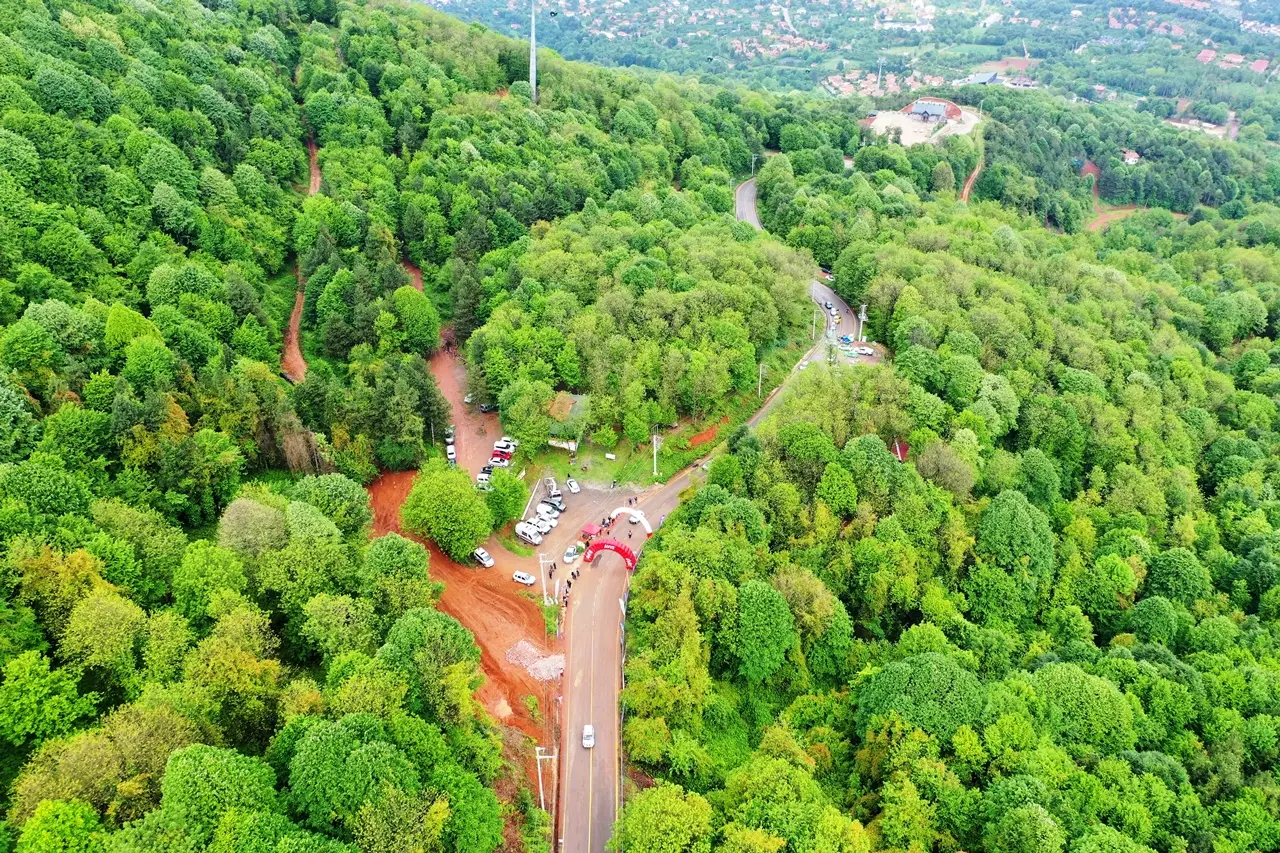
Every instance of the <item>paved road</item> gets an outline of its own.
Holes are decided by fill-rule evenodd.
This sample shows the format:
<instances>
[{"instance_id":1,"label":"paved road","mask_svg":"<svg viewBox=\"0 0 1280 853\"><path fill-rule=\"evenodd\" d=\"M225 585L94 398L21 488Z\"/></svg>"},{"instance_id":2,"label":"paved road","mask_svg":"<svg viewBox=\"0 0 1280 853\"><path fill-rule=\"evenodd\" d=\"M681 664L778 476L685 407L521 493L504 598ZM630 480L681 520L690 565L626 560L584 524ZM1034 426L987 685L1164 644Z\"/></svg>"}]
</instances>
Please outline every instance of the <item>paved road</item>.
<instances>
[{"instance_id":1,"label":"paved road","mask_svg":"<svg viewBox=\"0 0 1280 853\"><path fill-rule=\"evenodd\" d=\"M560 795L560 853L603 853L620 806L621 782L620 730L618 716L622 658L622 602L630 581L620 556L604 552L590 564L576 563L580 573L570 596L565 632L566 662L562 716ZM832 327L836 336L854 333L854 314L827 284L814 280L809 291L819 315L816 344L801 363L824 357L829 341L825 333ZM679 494L703 474L700 465L694 465L663 485L656 485L637 495L637 506L655 526L679 505ZM755 212L755 184L752 178L736 188L737 218L760 228ZM620 516L610 535L640 551L645 541L643 526L627 524ZM591 499L601 517L617 506L624 506L631 492L620 489ZM771 392L748 424L756 426L778 398L785 381ZM596 728L596 745L592 750L582 747L582 729L588 722ZM841 320L834 325L825 304L829 300L841 310ZM558 544L568 531L564 524L550 539ZM790 376L802 369L798 364Z\"/></svg>"},{"instance_id":2,"label":"paved road","mask_svg":"<svg viewBox=\"0 0 1280 853\"><path fill-rule=\"evenodd\" d=\"M736 217L740 221L749 223L758 230L762 230L756 211L756 183L754 177L739 184L735 192Z\"/></svg>"}]
</instances>

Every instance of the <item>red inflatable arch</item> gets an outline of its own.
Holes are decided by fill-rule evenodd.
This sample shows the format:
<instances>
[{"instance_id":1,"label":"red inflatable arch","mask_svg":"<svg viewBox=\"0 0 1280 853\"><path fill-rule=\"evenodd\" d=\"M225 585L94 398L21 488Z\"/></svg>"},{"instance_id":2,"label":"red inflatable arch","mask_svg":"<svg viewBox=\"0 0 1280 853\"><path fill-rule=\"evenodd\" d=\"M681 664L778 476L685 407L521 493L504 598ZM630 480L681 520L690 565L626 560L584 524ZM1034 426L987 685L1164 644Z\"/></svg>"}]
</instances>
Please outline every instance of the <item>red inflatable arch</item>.
<instances>
[{"instance_id":1,"label":"red inflatable arch","mask_svg":"<svg viewBox=\"0 0 1280 853\"><path fill-rule=\"evenodd\" d=\"M619 541L607 539L593 541L588 547L584 554L584 562L590 563L599 551L610 551L619 554L623 559L627 569L631 571L635 569L637 562L635 552L628 546Z\"/></svg>"}]
</instances>

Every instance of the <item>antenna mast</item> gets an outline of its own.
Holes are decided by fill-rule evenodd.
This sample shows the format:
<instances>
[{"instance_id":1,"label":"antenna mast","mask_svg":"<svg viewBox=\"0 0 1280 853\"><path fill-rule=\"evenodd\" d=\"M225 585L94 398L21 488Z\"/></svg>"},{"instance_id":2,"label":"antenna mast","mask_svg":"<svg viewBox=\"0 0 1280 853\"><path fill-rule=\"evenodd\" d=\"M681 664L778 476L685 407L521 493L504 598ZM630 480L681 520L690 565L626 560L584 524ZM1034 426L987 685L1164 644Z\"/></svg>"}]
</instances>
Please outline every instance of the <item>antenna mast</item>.
<instances>
[{"instance_id":1,"label":"antenna mast","mask_svg":"<svg viewBox=\"0 0 1280 853\"><path fill-rule=\"evenodd\" d=\"M537 74L536 16L536 0L531 0L531 11L530 18L531 28L529 74L529 81L532 92L532 100L535 105L538 101Z\"/></svg>"}]
</instances>

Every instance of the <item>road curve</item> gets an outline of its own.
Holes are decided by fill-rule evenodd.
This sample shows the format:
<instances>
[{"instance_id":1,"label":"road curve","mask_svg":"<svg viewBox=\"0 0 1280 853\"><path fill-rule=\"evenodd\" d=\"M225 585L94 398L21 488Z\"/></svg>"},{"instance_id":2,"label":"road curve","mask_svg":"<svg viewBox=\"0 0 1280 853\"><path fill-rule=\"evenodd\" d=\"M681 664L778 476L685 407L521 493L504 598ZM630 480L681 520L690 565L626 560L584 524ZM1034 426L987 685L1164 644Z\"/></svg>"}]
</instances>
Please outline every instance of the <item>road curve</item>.
<instances>
[{"instance_id":1,"label":"road curve","mask_svg":"<svg viewBox=\"0 0 1280 853\"><path fill-rule=\"evenodd\" d=\"M754 176L738 185L735 191L735 210L736 218L740 221L749 223L757 230L763 230L757 216L756 203L756 182Z\"/></svg>"},{"instance_id":2,"label":"road curve","mask_svg":"<svg viewBox=\"0 0 1280 853\"><path fill-rule=\"evenodd\" d=\"M565 853L604 853L622 802L622 761L619 710L623 645L623 606L630 579L619 555L604 552L590 564L576 563L580 576L574 585L566 615L565 634L566 667L563 685L561 750L556 850ZM814 346L778 386L769 392L747 424L755 427L774 405L787 381L815 358L823 357L831 343L827 333L854 335L854 313L827 284L814 279L809 293L823 322L817 326ZM679 504L680 496L702 469L694 464L664 484L651 486L636 497L636 506L656 528ZM755 210L756 195L754 178L736 188L737 219L761 229ZM609 534L640 551L646 542L643 526L627 524L621 517ZM582 731L587 723L595 727L596 745L591 750L582 747ZM615 506L625 506L629 491L618 488ZM840 319L834 322L825 306L828 301L840 310ZM603 501L602 516L611 502Z\"/></svg>"}]
</instances>

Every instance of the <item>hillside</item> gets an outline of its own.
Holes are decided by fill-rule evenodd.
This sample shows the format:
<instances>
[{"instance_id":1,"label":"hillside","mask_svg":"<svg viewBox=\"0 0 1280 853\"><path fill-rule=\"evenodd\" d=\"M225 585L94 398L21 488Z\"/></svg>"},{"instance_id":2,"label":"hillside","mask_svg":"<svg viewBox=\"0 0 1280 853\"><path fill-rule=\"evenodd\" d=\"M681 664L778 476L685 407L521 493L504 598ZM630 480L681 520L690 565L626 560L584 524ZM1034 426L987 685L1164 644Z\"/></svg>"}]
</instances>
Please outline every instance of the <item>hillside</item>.
<instances>
[{"instance_id":1,"label":"hillside","mask_svg":"<svg viewBox=\"0 0 1280 853\"><path fill-rule=\"evenodd\" d=\"M906 148L867 130L859 105L586 66L541 54L539 102L528 85L528 46L413 4L317 1L301 5L40 0L0 5L0 852L543 851L582 813L583 850L676 851L1240 852L1280 848L1274 765L1280 754L1280 582L1274 486L1280 366L1280 163L1267 145L1187 136L1149 115L1018 92L987 96L979 133ZM532 584L591 521L621 505L650 513L623 530L641 556L634 575L586 561L572 599L543 601ZM873 356L857 367L827 365L814 302L833 302L832 339L863 303ZM548 473L561 477L571 509L536 552L511 535ZM538 683L512 656L519 639L566 673ZM735 185L752 175L763 232L734 216ZM1095 233L1086 228L1095 195L1133 214ZM625 726L616 730L617 674L625 640ZM601 726L602 743L579 749L583 718ZM553 429L579 443L574 458L548 447Z\"/></svg>"}]
</instances>

